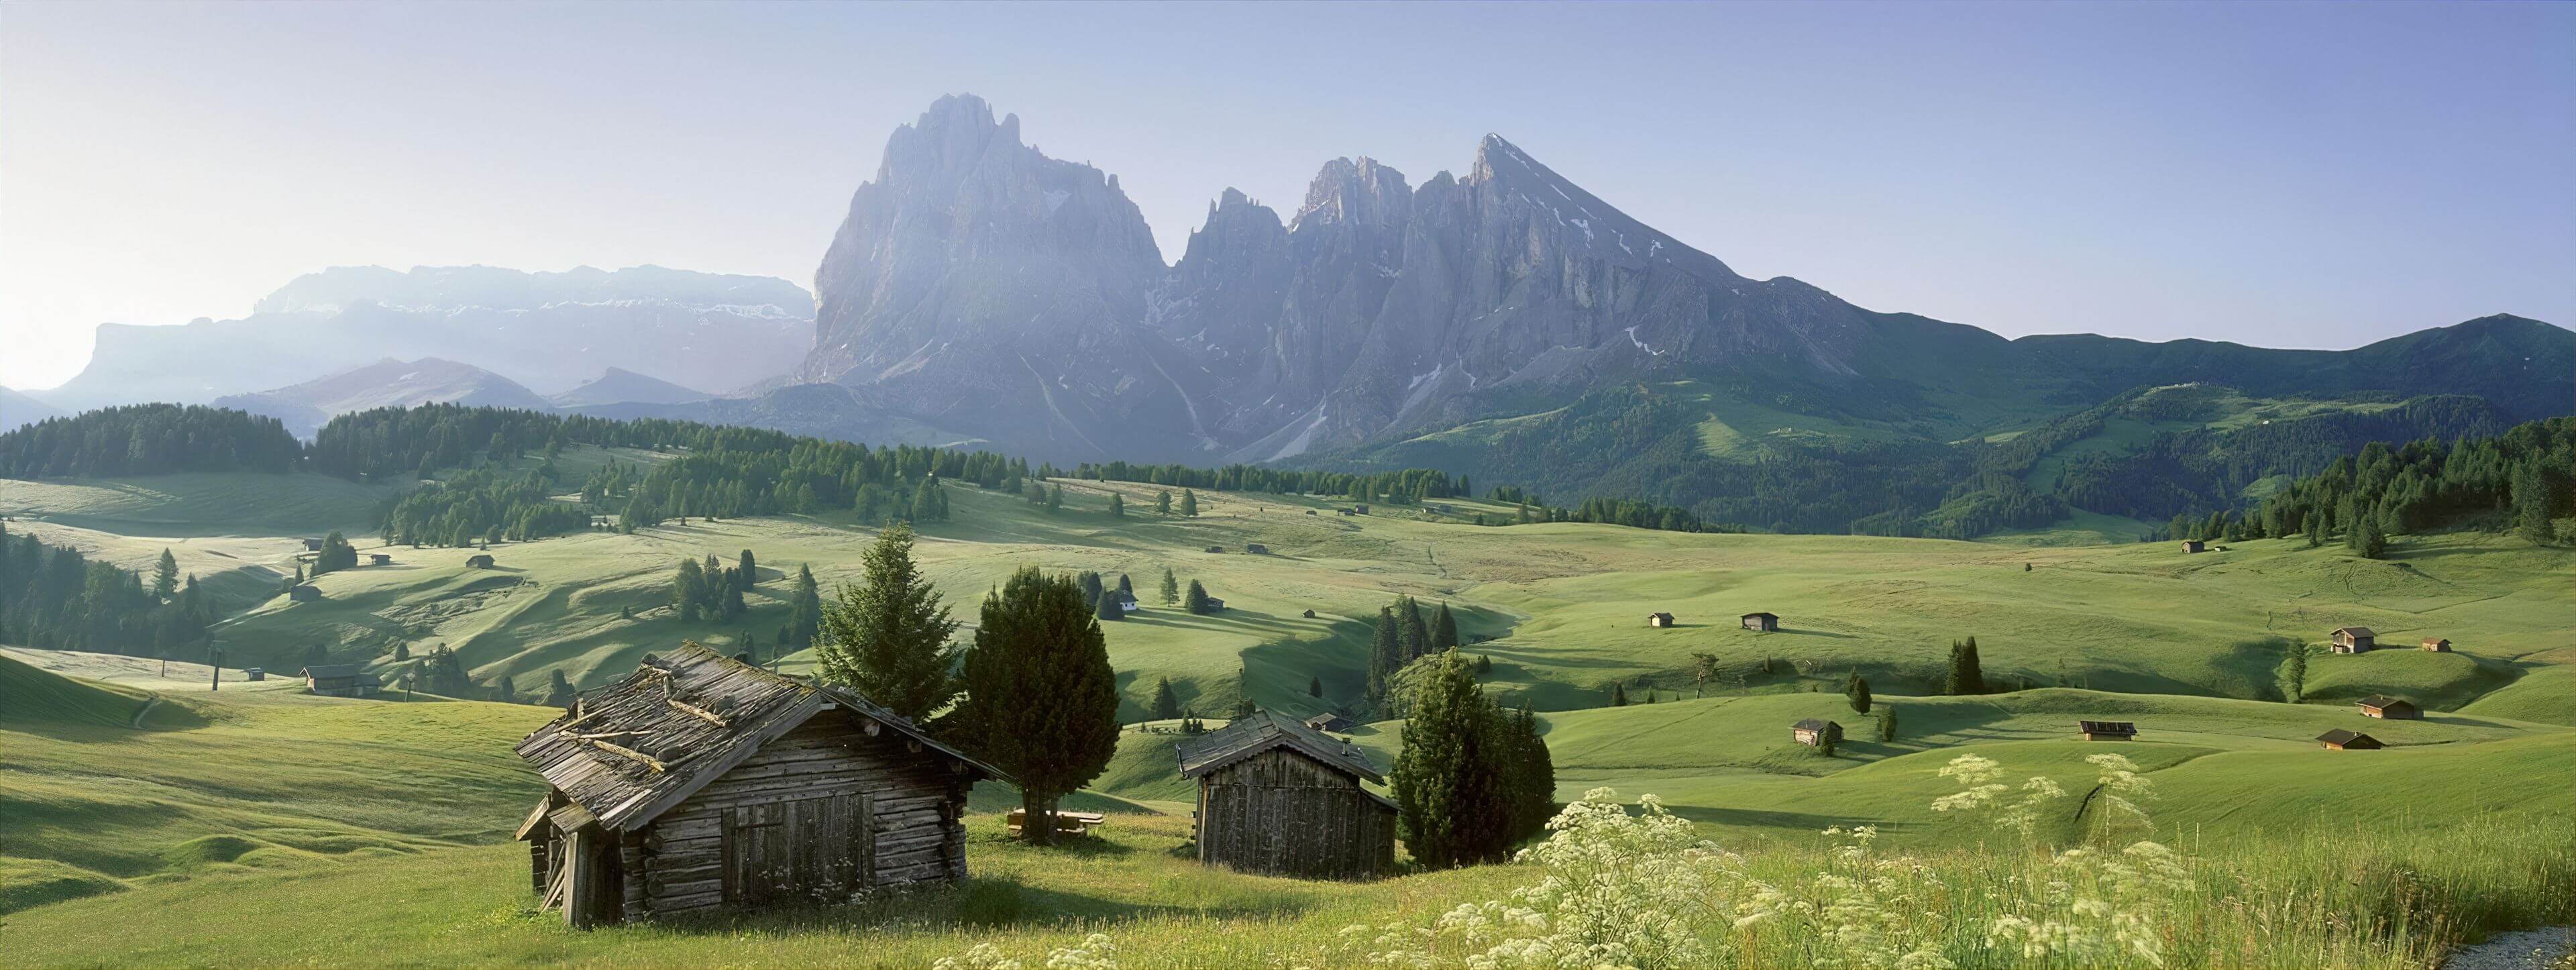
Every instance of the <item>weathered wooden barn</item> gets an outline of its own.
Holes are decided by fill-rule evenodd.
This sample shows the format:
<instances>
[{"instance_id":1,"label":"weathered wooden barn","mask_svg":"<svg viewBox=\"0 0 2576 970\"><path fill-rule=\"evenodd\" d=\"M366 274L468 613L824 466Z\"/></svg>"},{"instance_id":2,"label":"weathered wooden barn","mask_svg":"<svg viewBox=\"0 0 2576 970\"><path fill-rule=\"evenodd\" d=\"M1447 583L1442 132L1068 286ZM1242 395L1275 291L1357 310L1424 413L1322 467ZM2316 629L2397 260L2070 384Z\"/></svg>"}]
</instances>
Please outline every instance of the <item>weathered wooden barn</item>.
<instances>
[{"instance_id":1,"label":"weathered wooden barn","mask_svg":"<svg viewBox=\"0 0 2576 970\"><path fill-rule=\"evenodd\" d=\"M2384 719L2421 719L2422 712L2419 706L2405 699L2381 695L2371 695L2357 701L2359 712L2368 717Z\"/></svg>"},{"instance_id":2,"label":"weathered wooden barn","mask_svg":"<svg viewBox=\"0 0 2576 970\"><path fill-rule=\"evenodd\" d=\"M967 873L961 814L970 785L1001 773L931 738L910 722L852 694L762 670L691 642L645 661L634 675L578 700L574 709L525 738L516 750L551 786L516 834L530 844L531 880L545 910L559 909L573 926L797 900L845 900L864 889L958 879Z\"/></svg>"},{"instance_id":3,"label":"weathered wooden barn","mask_svg":"<svg viewBox=\"0 0 2576 970\"><path fill-rule=\"evenodd\" d=\"M470 568L495 568L496 564L494 558L488 554L478 554L469 556L465 564Z\"/></svg>"},{"instance_id":4,"label":"weathered wooden barn","mask_svg":"<svg viewBox=\"0 0 2576 970\"><path fill-rule=\"evenodd\" d=\"M1340 714L1328 712L1307 718L1303 723L1309 728L1321 732L1346 733L1358 725Z\"/></svg>"},{"instance_id":5,"label":"weathered wooden barn","mask_svg":"<svg viewBox=\"0 0 2576 970\"><path fill-rule=\"evenodd\" d=\"M305 666L300 673L306 680L309 693L323 696L362 697L376 694L381 685L380 677L363 669L358 663Z\"/></svg>"},{"instance_id":6,"label":"weathered wooden barn","mask_svg":"<svg viewBox=\"0 0 2576 970\"><path fill-rule=\"evenodd\" d=\"M393 560L391 554L381 553L370 553L370 565L379 566L390 565Z\"/></svg>"},{"instance_id":7,"label":"weathered wooden barn","mask_svg":"<svg viewBox=\"0 0 2576 970\"><path fill-rule=\"evenodd\" d=\"M312 538L308 537L301 540L305 551L316 552L322 550L324 543L324 539L320 538Z\"/></svg>"},{"instance_id":8,"label":"weathered wooden barn","mask_svg":"<svg viewBox=\"0 0 2576 970\"><path fill-rule=\"evenodd\" d=\"M2082 739L2090 741L2125 741L2134 740L2137 732L2134 722L2079 720L2079 734Z\"/></svg>"},{"instance_id":9,"label":"weathered wooden barn","mask_svg":"<svg viewBox=\"0 0 2576 970\"><path fill-rule=\"evenodd\" d=\"M307 602L318 601L324 598L319 588L309 584L299 584L289 589L288 593L290 602Z\"/></svg>"},{"instance_id":10,"label":"weathered wooden barn","mask_svg":"<svg viewBox=\"0 0 2576 970\"><path fill-rule=\"evenodd\" d=\"M1809 718L1796 722L1792 728L1793 739L1796 743L1812 746L1820 746L1830 739L1837 744L1843 738L1843 730L1838 723L1829 720Z\"/></svg>"},{"instance_id":11,"label":"weathered wooden barn","mask_svg":"<svg viewBox=\"0 0 2576 970\"><path fill-rule=\"evenodd\" d=\"M2420 648L2425 651L2432 652L2452 652L2452 643L2448 638L2428 637L2421 641Z\"/></svg>"},{"instance_id":12,"label":"weathered wooden barn","mask_svg":"<svg viewBox=\"0 0 2576 970\"><path fill-rule=\"evenodd\" d=\"M1779 618L1774 614L1766 612L1756 612L1742 615L1739 620L1744 629L1760 632L1777 632L1779 628Z\"/></svg>"},{"instance_id":13,"label":"weathered wooden barn","mask_svg":"<svg viewBox=\"0 0 2576 970\"><path fill-rule=\"evenodd\" d=\"M1253 543L1248 543L1245 547L1246 554L1261 555L1268 555L1269 551L1265 544Z\"/></svg>"},{"instance_id":14,"label":"weathered wooden barn","mask_svg":"<svg viewBox=\"0 0 2576 970\"><path fill-rule=\"evenodd\" d=\"M2183 552L2187 554L2194 554L2206 551L2206 545L2203 540L2193 539L2182 540L2180 544Z\"/></svg>"},{"instance_id":15,"label":"weathered wooden barn","mask_svg":"<svg viewBox=\"0 0 2576 970\"><path fill-rule=\"evenodd\" d=\"M1653 612L1648 614L1647 625L1651 628L1669 628L1675 626L1675 620L1672 614L1668 612Z\"/></svg>"},{"instance_id":16,"label":"weathered wooden barn","mask_svg":"<svg viewBox=\"0 0 2576 970\"><path fill-rule=\"evenodd\" d=\"M2383 743L2367 734L2341 729L2333 729L2321 735L2316 739L2323 748L2333 750L2375 750L2384 748Z\"/></svg>"},{"instance_id":17,"label":"weathered wooden barn","mask_svg":"<svg viewBox=\"0 0 2576 970\"><path fill-rule=\"evenodd\" d=\"M1287 717L1265 711L1235 719L1229 726L1176 745L1181 776L1199 780L1196 839L1201 860L1249 872L1317 878L1355 878L1376 875L1392 865L1396 825L1395 804L1363 787L1362 780L1382 782L1384 778L1356 746L1330 737Z\"/></svg>"},{"instance_id":18,"label":"weathered wooden barn","mask_svg":"<svg viewBox=\"0 0 2576 970\"><path fill-rule=\"evenodd\" d=\"M2370 628L2353 626L2338 628L2330 632L2330 650L2335 653L2354 654L2370 651L2375 648L2375 633Z\"/></svg>"}]
</instances>

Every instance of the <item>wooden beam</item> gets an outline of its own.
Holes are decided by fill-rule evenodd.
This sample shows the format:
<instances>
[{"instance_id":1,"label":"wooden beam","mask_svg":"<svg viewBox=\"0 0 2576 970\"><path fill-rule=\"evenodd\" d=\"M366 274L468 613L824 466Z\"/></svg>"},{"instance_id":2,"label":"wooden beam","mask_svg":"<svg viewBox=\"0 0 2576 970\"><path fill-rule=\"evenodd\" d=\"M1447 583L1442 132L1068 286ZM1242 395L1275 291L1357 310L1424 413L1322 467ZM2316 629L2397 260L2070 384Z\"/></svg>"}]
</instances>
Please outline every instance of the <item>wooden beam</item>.
<instances>
[{"instance_id":1,"label":"wooden beam","mask_svg":"<svg viewBox=\"0 0 2576 970\"><path fill-rule=\"evenodd\" d=\"M667 772L669 766L660 760L636 751L600 740L583 738L584 742L594 747L635 760L646 765L656 772Z\"/></svg>"},{"instance_id":2,"label":"wooden beam","mask_svg":"<svg viewBox=\"0 0 2576 970\"><path fill-rule=\"evenodd\" d=\"M675 709L710 723L720 728L730 728L729 720L713 712L673 697L665 696L665 703Z\"/></svg>"}]
</instances>

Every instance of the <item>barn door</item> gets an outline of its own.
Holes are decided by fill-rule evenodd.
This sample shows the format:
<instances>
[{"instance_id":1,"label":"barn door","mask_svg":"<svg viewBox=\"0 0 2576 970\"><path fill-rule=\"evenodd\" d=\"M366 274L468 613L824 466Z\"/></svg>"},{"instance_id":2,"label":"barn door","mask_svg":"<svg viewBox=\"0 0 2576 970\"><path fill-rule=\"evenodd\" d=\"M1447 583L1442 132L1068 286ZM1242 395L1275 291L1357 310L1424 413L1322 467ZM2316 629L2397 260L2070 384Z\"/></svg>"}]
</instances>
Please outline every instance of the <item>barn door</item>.
<instances>
[{"instance_id":1,"label":"barn door","mask_svg":"<svg viewBox=\"0 0 2576 970\"><path fill-rule=\"evenodd\" d=\"M838 795L733 807L726 810L723 837L725 891L728 902L753 906L800 897L840 901L867 884L872 853L872 805L865 795Z\"/></svg>"}]
</instances>

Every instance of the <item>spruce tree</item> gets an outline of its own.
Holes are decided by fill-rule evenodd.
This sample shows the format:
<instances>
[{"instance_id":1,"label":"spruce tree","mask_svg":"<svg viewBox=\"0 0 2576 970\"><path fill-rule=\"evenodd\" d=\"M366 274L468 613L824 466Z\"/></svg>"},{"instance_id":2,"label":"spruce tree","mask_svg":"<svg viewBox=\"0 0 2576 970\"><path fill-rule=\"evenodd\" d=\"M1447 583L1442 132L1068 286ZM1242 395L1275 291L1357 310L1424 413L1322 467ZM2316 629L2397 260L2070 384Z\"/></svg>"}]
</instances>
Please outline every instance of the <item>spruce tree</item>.
<instances>
[{"instance_id":1,"label":"spruce tree","mask_svg":"<svg viewBox=\"0 0 2576 970\"><path fill-rule=\"evenodd\" d=\"M1123 621L1125 613L1113 589L1104 589L1096 596L1094 604L1094 614L1097 619L1108 621Z\"/></svg>"},{"instance_id":2,"label":"spruce tree","mask_svg":"<svg viewBox=\"0 0 2576 970\"><path fill-rule=\"evenodd\" d=\"M1547 822L1557 812L1552 756L1536 727L1534 712L1525 700L1516 713L1501 720L1503 740L1499 747L1505 752L1505 771L1506 791L1512 803L1508 842L1516 843L1543 832Z\"/></svg>"},{"instance_id":3,"label":"spruce tree","mask_svg":"<svg viewBox=\"0 0 2576 970\"><path fill-rule=\"evenodd\" d=\"M1610 705L1614 707L1627 706L1628 700L1623 684L1614 682L1610 699Z\"/></svg>"},{"instance_id":4,"label":"spruce tree","mask_svg":"<svg viewBox=\"0 0 2576 970\"><path fill-rule=\"evenodd\" d=\"M1175 605L1179 602L1180 593L1175 574L1167 567L1162 570L1159 593L1162 603L1167 607Z\"/></svg>"},{"instance_id":5,"label":"spruce tree","mask_svg":"<svg viewBox=\"0 0 2576 970\"><path fill-rule=\"evenodd\" d=\"M1319 699L1323 697L1323 690L1319 676L1310 677L1310 684L1309 689L1310 697Z\"/></svg>"},{"instance_id":6,"label":"spruce tree","mask_svg":"<svg viewBox=\"0 0 2576 970\"><path fill-rule=\"evenodd\" d=\"M1171 493L1167 490L1159 490L1155 502L1155 510L1157 514L1167 516L1171 514L1173 505Z\"/></svg>"},{"instance_id":7,"label":"spruce tree","mask_svg":"<svg viewBox=\"0 0 2576 970\"><path fill-rule=\"evenodd\" d=\"M1060 484L1050 487L1046 497L1045 507L1050 511L1060 510L1064 503L1064 495Z\"/></svg>"},{"instance_id":8,"label":"spruce tree","mask_svg":"<svg viewBox=\"0 0 2576 970\"><path fill-rule=\"evenodd\" d=\"M1180 716L1180 706L1173 688L1166 676L1158 679L1149 707L1150 715L1155 720L1169 720Z\"/></svg>"},{"instance_id":9,"label":"spruce tree","mask_svg":"<svg viewBox=\"0 0 2576 970\"><path fill-rule=\"evenodd\" d=\"M921 576L911 556L914 534L907 525L899 524L882 531L862 556L862 581L836 584L836 601L823 610L820 639L815 645L819 672L826 682L846 686L899 716L918 722L948 705L961 690L954 673L959 651L948 639L959 625L930 583Z\"/></svg>"},{"instance_id":10,"label":"spruce tree","mask_svg":"<svg viewBox=\"0 0 2576 970\"><path fill-rule=\"evenodd\" d=\"M1505 789L1511 752L1500 749L1494 708L1475 683L1462 658L1453 652L1433 658L1415 687L1392 780L1401 836L1416 861L1433 870L1504 859L1512 843L1513 793Z\"/></svg>"},{"instance_id":11,"label":"spruce tree","mask_svg":"<svg viewBox=\"0 0 2576 970\"><path fill-rule=\"evenodd\" d=\"M801 563L795 587L791 595L789 628L793 647L812 647L820 632L822 620L822 606L818 585L809 565ZM790 646L790 641L782 639L781 650Z\"/></svg>"},{"instance_id":12,"label":"spruce tree","mask_svg":"<svg viewBox=\"0 0 2576 970\"><path fill-rule=\"evenodd\" d=\"M165 602L173 600L178 592L179 570L172 551L165 546L157 561L152 578L151 593L155 600Z\"/></svg>"},{"instance_id":13,"label":"spruce tree","mask_svg":"<svg viewBox=\"0 0 2576 970\"><path fill-rule=\"evenodd\" d=\"M1118 592L1126 594L1131 597L1134 595L1134 590L1130 577L1124 573L1120 573L1115 587Z\"/></svg>"},{"instance_id":14,"label":"spruce tree","mask_svg":"<svg viewBox=\"0 0 2576 970\"><path fill-rule=\"evenodd\" d=\"M393 655L393 660L398 663L411 660L411 654L407 643L397 643Z\"/></svg>"},{"instance_id":15,"label":"spruce tree","mask_svg":"<svg viewBox=\"0 0 2576 970\"><path fill-rule=\"evenodd\" d=\"M1213 612L1213 605L1207 592L1198 580L1193 579L1189 582L1184 599L1185 610L1194 615L1201 615Z\"/></svg>"},{"instance_id":16,"label":"spruce tree","mask_svg":"<svg viewBox=\"0 0 2576 970\"><path fill-rule=\"evenodd\" d=\"M1407 662L1432 653L1429 628L1416 601L1410 596L1398 598L1396 613L1399 624L1399 639L1405 649L1404 655Z\"/></svg>"},{"instance_id":17,"label":"spruce tree","mask_svg":"<svg viewBox=\"0 0 2576 970\"><path fill-rule=\"evenodd\" d=\"M699 619L701 602L703 598L704 572L698 561L692 558L682 558L675 577L672 597L680 619L684 622L694 622Z\"/></svg>"},{"instance_id":18,"label":"spruce tree","mask_svg":"<svg viewBox=\"0 0 2576 970\"><path fill-rule=\"evenodd\" d=\"M1983 678L1975 638L1971 636L1962 641L1954 641L1945 692L1954 696L1980 695L1987 692L1987 686Z\"/></svg>"},{"instance_id":19,"label":"spruce tree","mask_svg":"<svg viewBox=\"0 0 2576 970\"><path fill-rule=\"evenodd\" d=\"M1194 491L1185 488L1182 494L1179 505L1179 514L1184 517L1196 517L1198 513L1198 503Z\"/></svg>"},{"instance_id":20,"label":"spruce tree","mask_svg":"<svg viewBox=\"0 0 2576 970\"><path fill-rule=\"evenodd\" d=\"M1872 698L1870 688L1866 680L1855 675L1850 680L1846 689L1846 697L1854 711L1861 714L1867 714L1871 710Z\"/></svg>"},{"instance_id":21,"label":"spruce tree","mask_svg":"<svg viewBox=\"0 0 2576 970\"><path fill-rule=\"evenodd\" d=\"M1109 513L1114 517L1123 518L1125 513L1123 498L1118 493L1112 492L1108 505Z\"/></svg>"},{"instance_id":22,"label":"spruce tree","mask_svg":"<svg viewBox=\"0 0 2576 970\"><path fill-rule=\"evenodd\" d=\"M577 692L562 669L558 668L549 672L549 683L544 702L547 706L568 709L573 706Z\"/></svg>"},{"instance_id":23,"label":"spruce tree","mask_svg":"<svg viewBox=\"0 0 2576 970\"><path fill-rule=\"evenodd\" d=\"M757 568L753 552L747 548L740 551L737 569L740 588L746 592L757 584Z\"/></svg>"},{"instance_id":24,"label":"spruce tree","mask_svg":"<svg viewBox=\"0 0 2576 970\"><path fill-rule=\"evenodd\" d=\"M980 736L979 754L1019 783L1029 823L1022 828L1026 839L1042 844L1052 841L1054 804L1098 776L1117 750L1119 699L1102 632L1070 577L1048 577L1033 567L1022 568L984 601L974 646L966 654L963 671L967 692L962 719Z\"/></svg>"},{"instance_id":25,"label":"spruce tree","mask_svg":"<svg viewBox=\"0 0 2576 970\"><path fill-rule=\"evenodd\" d=\"M1439 607L1431 623L1431 651L1437 653L1461 646L1459 633L1455 618L1444 601Z\"/></svg>"},{"instance_id":26,"label":"spruce tree","mask_svg":"<svg viewBox=\"0 0 2576 970\"><path fill-rule=\"evenodd\" d=\"M1382 607L1375 624L1368 675L1368 695L1372 702L1381 704L1387 700L1393 676L1403 666L1404 660L1397 637L1397 624L1391 607Z\"/></svg>"},{"instance_id":27,"label":"spruce tree","mask_svg":"<svg viewBox=\"0 0 2576 970\"><path fill-rule=\"evenodd\" d=\"M1881 705L1877 717L1877 725L1878 739L1882 742L1892 742L1896 736L1896 709L1894 705Z\"/></svg>"},{"instance_id":28,"label":"spruce tree","mask_svg":"<svg viewBox=\"0 0 2576 970\"><path fill-rule=\"evenodd\" d=\"M1076 581L1087 604L1094 603L1099 599L1104 587L1103 579L1099 573L1085 570L1076 574Z\"/></svg>"},{"instance_id":29,"label":"spruce tree","mask_svg":"<svg viewBox=\"0 0 2576 970\"><path fill-rule=\"evenodd\" d=\"M2304 683L2307 671L2307 651L2305 645L2290 643L2285 646L2285 655L2278 668L2279 687L2288 703L2300 703L2304 695Z\"/></svg>"}]
</instances>

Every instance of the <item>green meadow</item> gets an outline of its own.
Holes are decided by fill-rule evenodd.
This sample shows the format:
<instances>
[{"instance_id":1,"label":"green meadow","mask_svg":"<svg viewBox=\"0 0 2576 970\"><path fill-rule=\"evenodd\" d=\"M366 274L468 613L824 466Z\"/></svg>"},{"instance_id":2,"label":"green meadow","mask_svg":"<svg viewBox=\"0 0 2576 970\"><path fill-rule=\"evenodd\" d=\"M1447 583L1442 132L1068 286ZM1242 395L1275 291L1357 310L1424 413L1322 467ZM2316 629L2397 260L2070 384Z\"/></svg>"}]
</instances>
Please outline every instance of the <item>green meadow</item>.
<instances>
[{"instance_id":1,"label":"green meadow","mask_svg":"<svg viewBox=\"0 0 2576 970\"><path fill-rule=\"evenodd\" d=\"M555 712L536 706L396 695L364 700L309 697L291 676L247 683L237 667L296 670L310 651L390 670L396 645L454 647L478 681L536 694L553 671L595 686L683 639L769 655L800 565L825 585L853 576L874 530L842 514L708 521L493 545L496 569L467 568L468 549L378 548L367 523L382 491L316 476L193 475L117 482L0 482L7 526L133 569L169 548L234 610L214 632L233 669L209 692L209 668L130 657L0 649L0 955L6 964L928 962L985 942L1029 963L1107 932L1129 965L1345 964L1359 959L1342 928L1422 920L1535 879L1529 865L1404 874L1371 883L1313 883L1209 870L1188 848L1190 785L1175 773L1172 724L1139 725L1156 682L1168 678L1185 705L1214 716L1243 699L1301 717L1358 702L1375 612L1396 594L1451 606L1498 699L1538 709L1563 802L1596 788L1654 795L1699 832L1780 879L1828 865L1826 827L1873 825L1884 845L1977 886L2029 877L1985 824L1931 808L1959 786L1939 770L1968 753L2081 794L2095 779L2086 757L2116 750L2154 781L2153 834L2208 866L2179 965L2275 964L2303 946L2348 965L2411 966L2489 931L2576 920L2576 642L2576 553L2473 532L2401 537L2383 561L2271 539L2190 556L2167 543L2121 543L2122 522L2077 520L1988 542L1816 536L1678 534L1579 523L1479 528L1466 520L1511 509L1467 500L1343 516L1332 499L1201 492L1198 518L1153 515L1154 486L1064 480L1064 510L952 485L953 520L926 526L915 556L971 630L981 595L1021 565L1129 576L1147 609L1104 627L1132 726L1106 771L1068 805L1114 813L1096 841L1041 851L1004 840L992 815L1014 799L995 785L975 794L968 885L831 908L577 933L532 914L523 853L506 840L540 787L510 745ZM746 550L762 565L742 622L679 621L668 592L677 561ZM278 595L306 536L336 528L395 562L322 576L314 603ZM1993 694L1939 697L1951 640L1976 636ZM2366 624L2394 648L2447 636L2455 652L2325 653L2328 629ZM1195 617L1159 602L1163 569L1226 600L1223 613ZM1808 717L1840 721L1848 740L1830 757L1790 741L1789 724ZM1759 967L1798 957L1747 929L1720 962ZM2351 701L2378 692L2416 699L2422 721L2367 720ZM1401 746L1401 723L1379 721L1351 734L1383 766ZM2136 742L2077 741L2076 719L2133 720ZM2335 727L2371 732L2387 750L2327 752L2312 739ZM1964 928L1940 944L1968 964L2004 962ZM1856 713L1839 690L1856 673L1875 688L1874 712ZM559 468L653 457L574 448ZM1742 630L1738 615L1778 613L1779 632ZM2041 835L2080 839L2076 822L2052 816ZM2303 684L2279 672L2291 651L2307 655ZM2509 861L2475 849L2497 841L2530 847ZM1879 741L1876 715L1893 710L1896 736ZM281 932L322 919L333 933Z\"/></svg>"}]
</instances>

